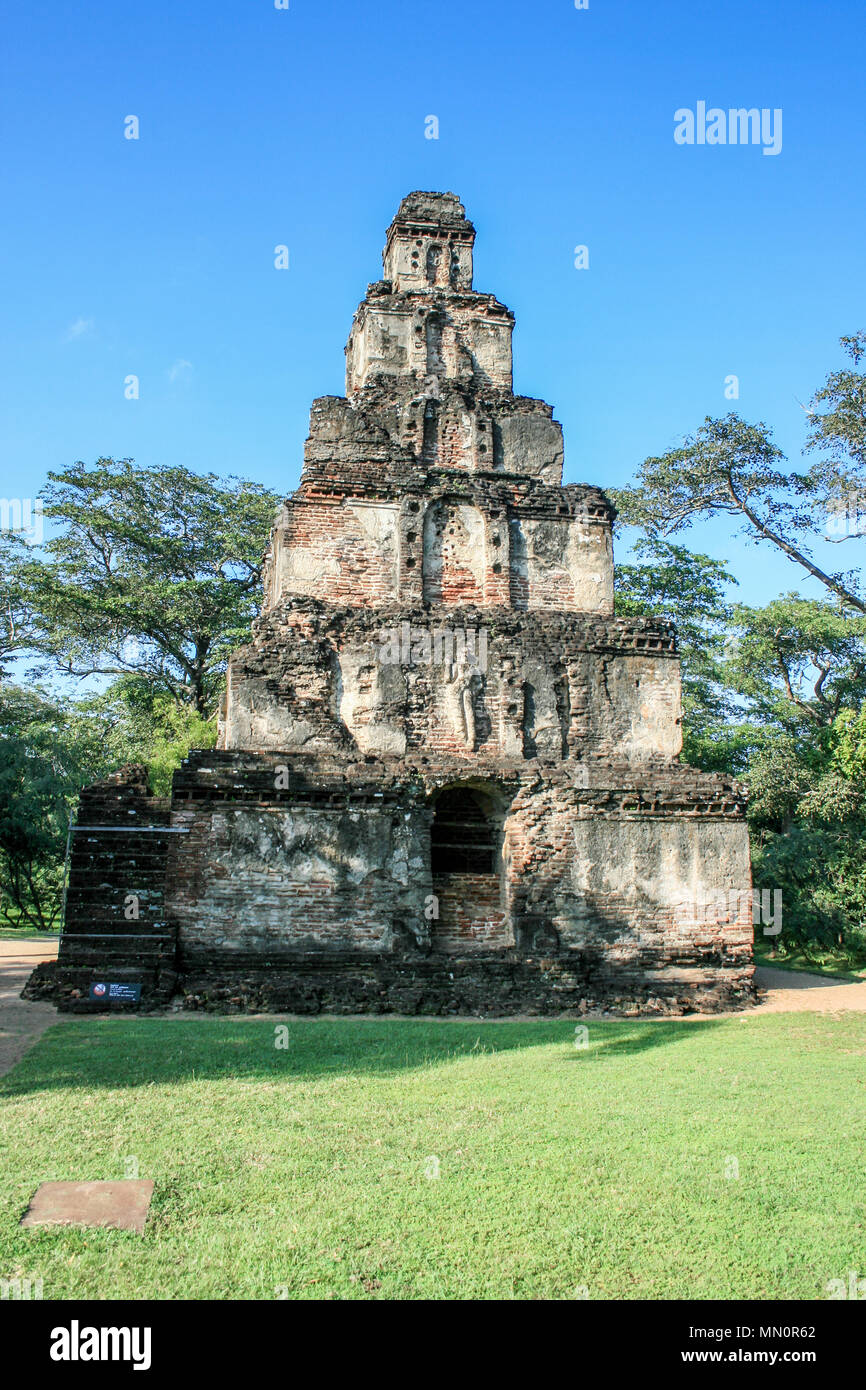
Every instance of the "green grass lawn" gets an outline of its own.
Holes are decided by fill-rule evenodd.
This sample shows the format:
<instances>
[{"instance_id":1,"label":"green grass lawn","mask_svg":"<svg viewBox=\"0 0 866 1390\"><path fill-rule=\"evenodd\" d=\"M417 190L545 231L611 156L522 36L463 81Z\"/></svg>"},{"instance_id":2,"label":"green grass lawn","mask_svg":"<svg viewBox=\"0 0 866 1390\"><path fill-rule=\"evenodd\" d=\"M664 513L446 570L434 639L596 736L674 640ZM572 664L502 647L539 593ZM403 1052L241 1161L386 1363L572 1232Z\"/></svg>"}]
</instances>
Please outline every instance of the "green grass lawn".
<instances>
[{"instance_id":1,"label":"green grass lawn","mask_svg":"<svg viewBox=\"0 0 866 1390\"><path fill-rule=\"evenodd\" d=\"M45 1298L518 1298L652 1298L824 1298L827 1280L865 1272L866 1014L835 1017L805 1014L690 1022L590 1022L588 1048L574 1048L575 1023L319 1019L288 1022L288 1050L276 1050L274 1020L134 1018L76 1020L51 1029L0 1085L0 1276L42 1278ZM18 1230L18 1221L39 1181L130 1177L129 1156L157 1184L146 1234L70 1229Z\"/></svg>"}]
</instances>

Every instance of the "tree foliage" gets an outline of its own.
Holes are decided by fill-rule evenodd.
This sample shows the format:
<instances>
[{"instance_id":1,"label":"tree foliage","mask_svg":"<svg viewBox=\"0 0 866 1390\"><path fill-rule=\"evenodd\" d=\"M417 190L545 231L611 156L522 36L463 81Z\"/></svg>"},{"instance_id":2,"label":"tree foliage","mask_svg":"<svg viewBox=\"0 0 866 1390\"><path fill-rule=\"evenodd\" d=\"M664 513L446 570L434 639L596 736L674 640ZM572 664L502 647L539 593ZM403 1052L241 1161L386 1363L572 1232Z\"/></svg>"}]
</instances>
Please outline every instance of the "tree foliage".
<instances>
[{"instance_id":1,"label":"tree foliage","mask_svg":"<svg viewBox=\"0 0 866 1390\"><path fill-rule=\"evenodd\" d=\"M866 533L866 376L858 369L866 353L866 333L840 340L852 364L829 374L808 407L806 452L817 456L806 471L790 470L764 424L749 425L734 413L720 420L709 418L678 447L642 463L633 486L615 493L621 523L640 526L644 538L636 548L641 564L622 566L617 608L673 617L681 627L684 683L684 752L689 762L739 775L747 783L755 884L783 893L783 950L801 950L814 957L841 949L858 961L866 958L866 615L861 572L824 570L814 557L815 542L853 540ZM734 518L754 543L773 545L823 588L823 598L808 598L791 591L761 607L725 602L722 581L730 578L719 563L670 541L696 521L712 517ZM844 517L845 525L827 526L832 517Z\"/></svg>"},{"instance_id":2,"label":"tree foliage","mask_svg":"<svg viewBox=\"0 0 866 1390\"><path fill-rule=\"evenodd\" d=\"M819 452L823 456L810 470L810 478L815 485L818 497L830 503L844 498L849 489L862 498L866 473L866 374L857 370L866 353L866 331L840 338L840 343L854 365L829 373L824 385L813 396L808 413L810 428L806 447L808 452Z\"/></svg>"},{"instance_id":3,"label":"tree foliage","mask_svg":"<svg viewBox=\"0 0 866 1390\"><path fill-rule=\"evenodd\" d=\"M51 473L43 496L45 517L53 530L41 556L20 561L16 578L32 617L29 646L53 668L75 677L136 675L180 706L208 718L217 705L228 654L245 639L260 603L261 561L278 498L254 483L199 474L178 466L143 468L128 460L100 459L91 469L79 462L59 473Z\"/></svg>"},{"instance_id":4,"label":"tree foliage","mask_svg":"<svg viewBox=\"0 0 866 1390\"><path fill-rule=\"evenodd\" d=\"M622 521L645 528L648 534L673 535L698 520L714 516L732 516L751 540L773 545L844 604L866 614L866 606L859 574L825 571L813 557L813 541L828 539L828 510L833 503L843 504L838 472L826 466L806 473L782 471L784 456L774 444L766 424L749 425L733 412L722 419L709 418L679 447L643 461L634 487L613 492Z\"/></svg>"},{"instance_id":5,"label":"tree foliage","mask_svg":"<svg viewBox=\"0 0 866 1390\"><path fill-rule=\"evenodd\" d=\"M60 910L62 877L68 826L80 788L109 771L116 755L103 725L89 714L40 690L27 690L7 682L0 686L0 921L12 925L46 930L57 924Z\"/></svg>"},{"instance_id":6,"label":"tree foliage","mask_svg":"<svg viewBox=\"0 0 866 1390\"><path fill-rule=\"evenodd\" d=\"M10 661L27 646L30 631L23 584L21 578L21 565L27 553L25 543L16 532L0 531L0 681L7 675Z\"/></svg>"},{"instance_id":7,"label":"tree foliage","mask_svg":"<svg viewBox=\"0 0 866 1390\"><path fill-rule=\"evenodd\" d=\"M216 739L216 714L228 653L249 638L250 623L260 605L260 565L278 498L259 485L173 467L142 468L129 460L100 459L91 469L80 463L50 476L43 497L43 514L52 531L40 554L6 532L0 540L0 921L41 930L57 925L68 822L80 788L131 760L146 763L154 792L168 794L173 771L191 746L210 747ZM18 657L41 679L65 677L60 695L39 686L28 691L8 679ZM95 678L101 689L72 699L67 678Z\"/></svg>"},{"instance_id":8,"label":"tree foliage","mask_svg":"<svg viewBox=\"0 0 866 1390\"><path fill-rule=\"evenodd\" d=\"M651 616L675 623L682 671L684 734L684 756L686 760L709 770L727 768L731 759L730 739L737 736L729 722L734 709L721 680L721 668L733 610L726 593L728 585L737 584L725 563L650 534L639 540L633 548L637 561L617 565L615 573L615 611L623 616Z\"/></svg>"},{"instance_id":9,"label":"tree foliage","mask_svg":"<svg viewBox=\"0 0 866 1390\"><path fill-rule=\"evenodd\" d=\"M729 656L722 676L733 691L747 700L752 717L763 724L788 732L808 731L809 738L832 725L844 709L857 708L866 696L866 618L827 602L807 599L790 592L761 608L735 604L731 621L736 636L728 645Z\"/></svg>"}]
</instances>

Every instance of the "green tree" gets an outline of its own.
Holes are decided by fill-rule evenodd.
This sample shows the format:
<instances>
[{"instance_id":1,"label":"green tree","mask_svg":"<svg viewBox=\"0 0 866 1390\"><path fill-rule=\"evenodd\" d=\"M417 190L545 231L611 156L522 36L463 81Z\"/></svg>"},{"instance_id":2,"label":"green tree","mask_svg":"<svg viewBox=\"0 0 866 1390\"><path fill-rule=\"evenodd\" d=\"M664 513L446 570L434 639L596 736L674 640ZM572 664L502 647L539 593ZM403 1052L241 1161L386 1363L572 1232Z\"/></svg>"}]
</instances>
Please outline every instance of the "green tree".
<instances>
[{"instance_id":1,"label":"green tree","mask_svg":"<svg viewBox=\"0 0 866 1390\"><path fill-rule=\"evenodd\" d=\"M828 539L828 513L834 485L828 469L814 469L807 474L781 471L784 455L773 443L766 424L749 425L733 412L722 419L706 418L702 426L679 447L643 461L634 487L612 492L623 522L645 528L649 535L672 535L698 520L722 514L737 519L751 540L772 544L844 604L866 614L859 575L827 572L813 559L811 541Z\"/></svg>"},{"instance_id":2,"label":"green tree","mask_svg":"<svg viewBox=\"0 0 866 1390\"><path fill-rule=\"evenodd\" d=\"M46 930L57 924L61 903L61 885L68 825L80 787L109 771L113 756L100 722L76 709L71 703L7 683L0 687L0 920L10 925Z\"/></svg>"},{"instance_id":3,"label":"green tree","mask_svg":"<svg viewBox=\"0 0 866 1390\"><path fill-rule=\"evenodd\" d=\"M181 467L139 467L131 460L99 459L91 469L79 462L60 473L51 473L43 494L44 516L54 528L41 556L21 559L15 575L33 617L28 645L55 669L76 677L134 675L179 706L207 719L218 703L227 658L232 649L248 638L249 626L260 605L261 561L278 498L263 487L246 481L198 474Z\"/></svg>"},{"instance_id":4,"label":"green tree","mask_svg":"<svg viewBox=\"0 0 866 1390\"><path fill-rule=\"evenodd\" d=\"M803 598L791 592L760 608L735 604L732 614L736 640L728 643L729 656L721 676L733 691L746 699L753 720L814 741L818 731L829 729L843 710L858 708L866 696L866 619L829 602Z\"/></svg>"},{"instance_id":5,"label":"green tree","mask_svg":"<svg viewBox=\"0 0 866 1390\"><path fill-rule=\"evenodd\" d=\"M21 562L28 553L22 538L14 532L0 531L0 681L8 674L8 664L27 644L30 632L20 573Z\"/></svg>"},{"instance_id":6,"label":"green tree","mask_svg":"<svg viewBox=\"0 0 866 1390\"><path fill-rule=\"evenodd\" d=\"M615 613L624 616L650 616L675 623L683 680L683 756L689 763L711 770L733 771L743 763L738 751L739 730L730 722L735 711L722 680L722 665L726 649L726 635L732 619L732 607L726 596L727 586L737 582L724 563L653 535L640 538L633 547L636 561L617 565L615 573Z\"/></svg>"},{"instance_id":7,"label":"green tree","mask_svg":"<svg viewBox=\"0 0 866 1390\"><path fill-rule=\"evenodd\" d=\"M842 500L851 492L862 501L866 474L866 374L857 370L866 353L866 333L860 332L840 339L840 344L854 365L829 374L824 384L814 395L807 412L810 424L807 451L821 453L822 457L812 468L809 475L818 497L829 505ZM841 539L850 538L855 532L850 530Z\"/></svg>"},{"instance_id":8,"label":"green tree","mask_svg":"<svg viewBox=\"0 0 866 1390\"><path fill-rule=\"evenodd\" d=\"M191 747L212 747L216 737L215 719L206 720L191 707L178 705L166 692L156 691L147 680L125 675L100 695L75 701L7 683L0 687L0 923L43 931L58 924L67 832L80 789L128 762L146 763L152 791L157 795L169 795L173 772Z\"/></svg>"},{"instance_id":9,"label":"green tree","mask_svg":"<svg viewBox=\"0 0 866 1390\"><path fill-rule=\"evenodd\" d=\"M742 701L755 735L746 776L754 874L757 887L781 889L784 906L782 951L798 950L815 961L842 952L858 963L866 952L866 742L863 737L866 706L866 620L827 601L805 600L791 593L759 609L738 605L734 611L737 638L723 676Z\"/></svg>"},{"instance_id":10,"label":"green tree","mask_svg":"<svg viewBox=\"0 0 866 1390\"><path fill-rule=\"evenodd\" d=\"M215 745L217 733L216 714L206 718L192 706L179 704L166 692L157 688L146 679L135 675L126 675L113 682L104 693L76 704L81 717L93 719L104 732L105 743L114 767L129 763L141 763L147 766L150 788L156 796L170 795L173 772L192 748L209 748Z\"/></svg>"},{"instance_id":11,"label":"green tree","mask_svg":"<svg viewBox=\"0 0 866 1390\"><path fill-rule=\"evenodd\" d=\"M684 628L685 752L698 765L736 772L747 782L755 885L782 889L784 906L783 950L797 948L814 957L842 949L855 959L866 958L866 611L860 571L833 572L815 560L815 541L851 542L866 535L866 377L859 369L866 352L866 333L840 340L852 364L829 375L809 406L807 451L817 456L806 473L790 470L764 424L749 425L736 415L706 420L681 446L644 462L632 487L614 493L622 522L643 528L659 572L625 576L624 598L675 618ZM667 574L658 547L699 519L732 517L756 544L772 544L824 589L827 597L815 600L791 592L760 608L735 603L727 615L720 606L717 621L730 632L719 653L719 630L693 587L693 559L686 550L677 557L684 577ZM696 645L707 655L702 665L690 651ZM693 614L699 629L687 631Z\"/></svg>"}]
</instances>

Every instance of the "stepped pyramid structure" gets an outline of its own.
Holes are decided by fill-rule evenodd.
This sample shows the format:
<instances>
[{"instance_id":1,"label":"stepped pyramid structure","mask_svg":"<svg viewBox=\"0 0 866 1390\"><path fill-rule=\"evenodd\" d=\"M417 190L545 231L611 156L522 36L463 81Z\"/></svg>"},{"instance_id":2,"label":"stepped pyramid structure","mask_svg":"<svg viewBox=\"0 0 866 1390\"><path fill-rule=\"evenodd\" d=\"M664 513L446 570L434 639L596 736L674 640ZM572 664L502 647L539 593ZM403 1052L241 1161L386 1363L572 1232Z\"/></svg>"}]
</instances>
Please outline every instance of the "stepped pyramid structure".
<instances>
[{"instance_id":1,"label":"stepped pyramid structure","mask_svg":"<svg viewBox=\"0 0 866 1390\"><path fill-rule=\"evenodd\" d=\"M155 802L134 767L85 793L75 835L60 964L42 972L31 987L76 1007L106 1007L106 982L139 986L142 1004L180 994L189 1006L291 1010L508 1013L598 1009L673 1013L734 1006L751 998L750 868L742 799L736 785L681 765L680 677L674 630L663 622L613 616L612 506L598 487L562 483L563 440L550 405L512 392L512 313L493 296L473 289L474 228L454 194L415 192L404 199L387 233L383 280L371 284L354 318L346 350L346 395L314 401L300 485L279 511L266 559L264 605L250 644L231 659L217 751L193 752L176 775L171 802ZM132 895L141 907L133 927L123 906Z\"/></svg>"}]
</instances>

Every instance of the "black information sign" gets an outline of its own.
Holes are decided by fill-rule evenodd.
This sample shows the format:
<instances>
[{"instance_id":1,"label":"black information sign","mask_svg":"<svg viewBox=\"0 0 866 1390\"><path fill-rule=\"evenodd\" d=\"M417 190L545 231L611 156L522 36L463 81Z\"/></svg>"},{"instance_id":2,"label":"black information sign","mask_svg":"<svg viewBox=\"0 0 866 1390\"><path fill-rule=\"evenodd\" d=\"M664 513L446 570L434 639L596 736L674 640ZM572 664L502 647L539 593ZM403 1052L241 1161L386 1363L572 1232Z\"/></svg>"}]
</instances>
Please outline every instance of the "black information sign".
<instances>
[{"instance_id":1,"label":"black information sign","mask_svg":"<svg viewBox=\"0 0 866 1390\"><path fill-rule=\"evenodd\" d=\"M92 1000L140 1002L141 984L109 983L98 982L91 984L89 997Z\"/></svg>"}]
</instances>

